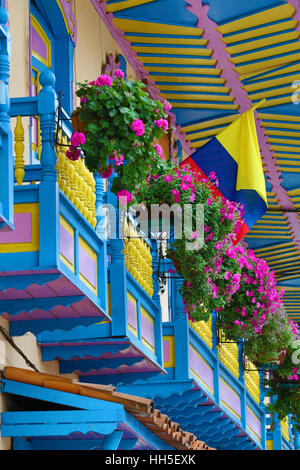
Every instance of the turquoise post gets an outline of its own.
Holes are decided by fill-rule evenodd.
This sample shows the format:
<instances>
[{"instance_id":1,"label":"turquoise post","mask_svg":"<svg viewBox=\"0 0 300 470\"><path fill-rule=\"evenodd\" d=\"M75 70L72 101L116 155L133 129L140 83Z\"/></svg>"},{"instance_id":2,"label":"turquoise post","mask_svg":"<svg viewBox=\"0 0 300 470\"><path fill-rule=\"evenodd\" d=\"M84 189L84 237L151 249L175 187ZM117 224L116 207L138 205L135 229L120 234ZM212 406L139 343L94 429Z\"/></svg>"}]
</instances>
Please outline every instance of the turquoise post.
<instances>
[{"instance_id":1,"label":"turquoise post","mask_svg":"<svg viewBox=\"0 0 300 470\"><path fill-rule=\"evenodd\" d=\"M213 370L214 392L214 397L217 404L220 404L220 387L219 378L220 370L219 365L217 337L217 315L216 311L212 311L211 313L212 317L212 350L214 353L216 358Z\"/></svg>"},{"instance_id":2,"label":"turquoise post","mask_svg":"<svg viewBox=\"0 0 300 470\"><path fill-rule=\"evenodd\" d=\"M44 70L40 77L40 82L42 89L38 96L38 112L40 119L41 139L42 143L41 156L41 182L39 186L39 238L40 242L39 259L39 263L40 267L50 267L57 266L59 245L59 231L58 216L59 196L57 180L56 163L56 154L54 145L55 139L55 130L56 124L55 120L56 114L56 104L57 102L55 90L55 75L49 70Z\"/></svg>"},{"instance_id":3,"label":"turquoise post","mask_svg":"<svg viewBox=\"0 0 300 470\"><path fill-rule=\"evenodd\" d=\"M248 429L247 428L246 415L246 393L244 367L243 359L244 361L243 347L243 343L239 341L238 346L238 351L239 373L239 380L241 383L243 387L242 386L241 397L241 423L244 430Z\"/></svg>"},{"instance_id":4,"label":"turquoise post","mask_svg":"<svg viewBox=\"0 0 300 470\"><path fill-rule=\"evenodd\" d=\"M151 246L153 274L152 278L153 282L153 288L154 292L152 298L157 306L157 311L156 315L154 329L155 327L155 351L157 358L158 363L163 364L163 340L162 335L163 337L162 328L162 313L160 297L159 293L160 289L159 284L159 280L155 274L156 270L156 266L154 265L153 260L158 259L158 253L157 244L156 240L153 240Z\"/></svg>"},{"instance_id":5,"label":"turquoise post","mask_svg":"<svg viewBox=\"0 0 300 470\"><path fill-rule=\"evenodd\" d=\"M264 371L260 369L259 374L259 382L260 398L260 402L259 404L261 408L264 412L261 416L261 443L262 449L266 449L267 441L266 432L267 434L266 425L266 415L264 401L265 396L264 385Z\"/></svg>"},{"instance_id":6,"label":"turquoise post","mask_svg":"<svg viewBox=\"0 0 300 470\"><path fill-rule=\"evenodd\" d=\"M178 380L185 380L189 378L189 327L186 312L185 314L182 298L179 292L181 286L182 280L175 277L173 287L173 294L175 297L174 333L175 341L175 378Z\"/></svg>"},{"instance_id":7,"label":"turquoise post","mask_svg":"<svg viewBox=\"0 0 300 470\"><path fill-rule=\"evenodd\" d=\"M0 229L5 227L13 230L14 212L13 202L14 198L14 176L13 174L14 168L12 136L10 126L10 119L9 115L10 105L10 101L8 91L11 48L11 39L10 34L6 26L9 17L8 12L5 6L4 0L0 0L0 5Z\"/></svg>"}]
</instances>

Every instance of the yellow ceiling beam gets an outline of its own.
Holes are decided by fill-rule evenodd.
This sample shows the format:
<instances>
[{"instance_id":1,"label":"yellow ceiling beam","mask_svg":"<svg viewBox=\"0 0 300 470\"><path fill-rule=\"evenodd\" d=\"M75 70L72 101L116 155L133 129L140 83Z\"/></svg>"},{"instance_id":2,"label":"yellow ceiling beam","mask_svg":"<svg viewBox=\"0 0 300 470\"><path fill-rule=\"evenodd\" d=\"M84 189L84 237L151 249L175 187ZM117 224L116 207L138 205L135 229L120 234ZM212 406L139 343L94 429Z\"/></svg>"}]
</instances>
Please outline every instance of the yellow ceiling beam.
<instances>
[{"instance_id":1,"label":"yellow ceiling beam","mask_svg":"<svg viewBox=\"0 0 300 470\"><path fill-rule=\"evenodd\" d=\"M152 22L135 20L131 20L119 18L113 18L113 24L118 28L125 32L129 33L158 34L169 34L187 36L202 36L204 30L193 27L188 27L176 25L172 25L161 23Z\"/></svg>"},{"instance_id":2,"label":"yellow ceiling beam","mask_svg":"<svg viewBox=\"0 0 300 470\"><path fill-rule=\"evenodd\" d=\"M226 116L221 118L210 120L187 126L182 127L181 131L186 132L191 132L210 127L217 126L225 124L228 124L232 122L239 117L239 114L231 114L233 115Z\"/></svg>"},{"instance_id":3,"label":"yellow ceiling beam","mask_svg":"<svg viewBox=\"0 0 300 470\"><path fill-rule=\"evenodd\" d=\"M220 33L224 34L228 34L243 30L244 29L248 29L256 27L260 25L264 25L268 23L273 23L282 20L286 18L290 18L295 14L295 9L289 4L286 4L276 7L253 14L223 25L216 28Z\"/></svg>"},{"instance_id":4,"label":"yellow ceiling beam","mask_svg":"<svg viewBox=\"0 0 300 470\"><path fill-rule=\"evenodd\" d=\"M182 48L176 47L170 47L164 46L166 47L156 46L131 46L132 49L138 53L151 54L177 55L178 56L182 55L187 56L211 56L212 52L211 49L202 48L180 47Z\"/></svg>"},{"instance_id":5,"label":"yellow ceiling beam","mask_svg":"<svg viewBox=\"0 0 300 470\"><path fill-rule=\"evenodd\" d=\"M298 39L300 35L300 33L296 31L291 32L287 32L282 34L278 34L262 38L252 41L245 42L231 46L227 47L226 51L232 55L249 51L256 49L267 47L273 45L290 41ZM285 46L288 48L288 44Z\"/></svg>"},{"instance_id":6,"label":"yellow ceiling beam","mask_svg":"<svg viewBox=\"0 0 300 470\"><path fill-rule=\"evenodd\" d=\"M248 31L237 33L233 35L227 36L222 38L222 41L227 44L235 43L247 40L254 38L268 35L282 31L285 31L290 29L294 29L297 25L297 21L293 20L288 20L290 21L285 21L260 28L252 29Z\"/></svg>"}]
</instances>

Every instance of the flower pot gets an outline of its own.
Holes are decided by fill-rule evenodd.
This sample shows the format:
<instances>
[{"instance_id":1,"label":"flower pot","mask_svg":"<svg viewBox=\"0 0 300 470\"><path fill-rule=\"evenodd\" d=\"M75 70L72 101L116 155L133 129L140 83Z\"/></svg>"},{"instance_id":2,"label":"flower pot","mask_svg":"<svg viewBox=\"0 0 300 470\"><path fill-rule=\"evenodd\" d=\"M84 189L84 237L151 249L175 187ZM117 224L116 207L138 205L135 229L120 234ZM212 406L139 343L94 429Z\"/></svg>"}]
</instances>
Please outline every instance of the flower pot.
<instances>
[{"instance_id":1,"label":"flower pot","mask_svg":"<svg viewBox=\"0 0 300 470\"><path fill-rule=\"evenodd\" d=\"M81 111L81 109L77 109L71 113L71 119L74 133L75 132L84 132L85 127L87 123L83 122L80 117Z\"/></svg>"}]
</instances>

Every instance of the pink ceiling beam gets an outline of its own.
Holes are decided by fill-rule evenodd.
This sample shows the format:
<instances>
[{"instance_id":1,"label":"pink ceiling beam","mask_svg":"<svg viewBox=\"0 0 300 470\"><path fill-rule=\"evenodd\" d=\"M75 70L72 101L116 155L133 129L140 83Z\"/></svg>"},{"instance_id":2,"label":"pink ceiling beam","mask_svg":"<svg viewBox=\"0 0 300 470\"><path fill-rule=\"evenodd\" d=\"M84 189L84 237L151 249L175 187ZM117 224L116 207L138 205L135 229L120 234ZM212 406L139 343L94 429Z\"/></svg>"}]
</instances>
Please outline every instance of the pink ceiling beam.
<instances>
[{"instance_id":1,"label":"pink ceiling beam","mask_svg":"<svg viewBox=\"0 0 300 470\"><path fill-rule=\"evenodd\" d=\"M100 0L90 0L92 4L115 40L118 44L123 54L135 72L139 80L146 81L149 93L154 100L163 100L159 90L156 86L149 73L143 66L143 64L137 57L137 53L131 49L131 43L126 38L124 32L114 26L113 21L113 13L106 13L106 1ZM171 124L174 129L173 133L178 141L179 140L184 150L190 155L192 151L190 146L190 142L186 141L185 136L181 131L181 127L176 122L176 117L171 111L169 114Z\"/></svg>"},{"instance_id":2,"label":"pink ceiling beam","mask_svg":"<svg viewBox=\"0 0 300 470\"><path fill-rule=\"evenodd\" d=\"M208 40L207 46L213 50L212 58L217 61L217 67L222 70L221 77L226 80L226 84L230 89L230 95L235 98L235 103L239 105L239 111L242 113L250 108L252 104L246 92L243 88L238 74L234 69L234 64L230 61L231 57L227 52L221 35L216 29L218 25L212 20L208 16L209 5L203 5L201 0L185 0L187 10L194 14L198 18L197 27L204 30L203 38ZM265 129L261 124L261 120L258 119L255 110L257 134L262 158L264 163L266 174L272 186L272 190L276 195L280 207L286 210L294 210L293 204L284 188L281 184L282 178L272 151L265 135ZM298 216L295 212L288 212L284 214L292 236L295 243L300 252L300 220ZM298 4L298 0L290 0L290 3ZM298 14L300 18L300 12L298 7Z\"/></svg>"}]
</instances>

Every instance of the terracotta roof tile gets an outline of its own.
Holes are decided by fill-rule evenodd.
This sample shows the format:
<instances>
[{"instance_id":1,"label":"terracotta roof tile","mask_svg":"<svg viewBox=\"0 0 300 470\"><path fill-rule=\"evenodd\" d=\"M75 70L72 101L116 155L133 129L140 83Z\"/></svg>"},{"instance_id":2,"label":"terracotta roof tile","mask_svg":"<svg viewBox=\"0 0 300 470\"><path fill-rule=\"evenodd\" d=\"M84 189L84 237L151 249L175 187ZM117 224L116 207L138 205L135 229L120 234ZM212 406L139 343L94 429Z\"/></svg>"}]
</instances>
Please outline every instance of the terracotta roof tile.
<instances>
[{"instance_id":1,"label":"terracotta roof tile","mask_svg":"<svg viewBox=\"0 0 300 470\"><path fill-rule=\"evenodd\" d=\"M12 380L57 390L112 402L122 404L125 410L133 416L154 434L159 438L176 449L181 450L216 450L209 447L203 442L198 440L194 434L185 431L181 429L178 423L172 422L168 416L155 409L153 400L145 398L117 392L114 386L110 386L85 384L80 382L75 382L67 378L8 366L5 369L5 379Z\"/></svg>"}]
</instances>

